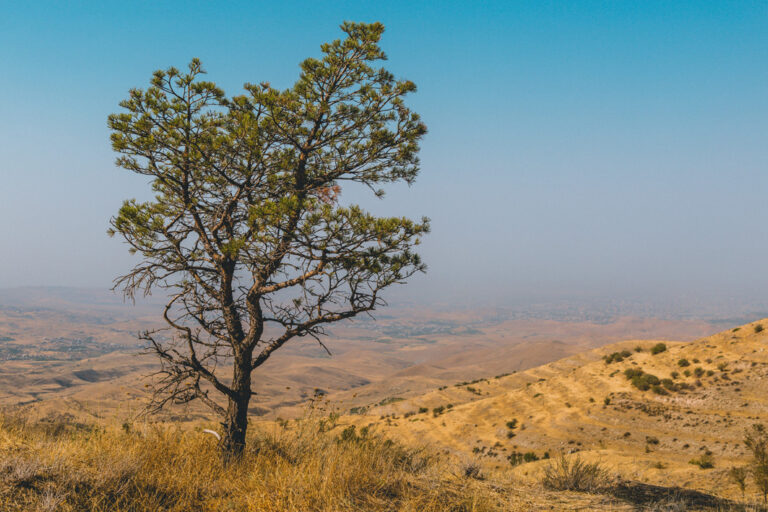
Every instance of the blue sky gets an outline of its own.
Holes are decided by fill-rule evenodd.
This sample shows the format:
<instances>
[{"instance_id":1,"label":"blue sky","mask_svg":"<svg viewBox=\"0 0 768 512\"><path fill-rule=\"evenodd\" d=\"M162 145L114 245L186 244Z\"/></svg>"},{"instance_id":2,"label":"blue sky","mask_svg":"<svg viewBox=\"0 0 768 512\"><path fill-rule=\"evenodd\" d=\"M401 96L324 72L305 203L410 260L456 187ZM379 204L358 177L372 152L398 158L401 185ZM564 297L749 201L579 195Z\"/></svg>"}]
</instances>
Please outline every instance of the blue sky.
<instances>
[{"instance_id":1,"label":"blue sky","mask_svg":"<svg viewBox=\"0 0 768 512\"><path fill-rule=\"evenodd\" d=\"M342 20L380 21L388 26L382 44L389 57L388 69L420 86L410 105L424 116L430 131L423 144L421 177L412 188L395 187L381 203L351 191L346 196L377 212L432 217L433 231L422 248L431 272L410 286L414 297L504 301L562 295L628 297L763 295L768 286L768 2L565 1L493 2L194 2L0 2L0 286L49 285L105 287L132 263L123 245L105 235L108 220L124 198L148 196L145 182L114 167L105 120L132 86L145 86L152 71L201 57L210 78L235 95L244 82L267 81L286 88L295 80L300 60L319 54L320 43L339 37Z\"/></svg>"}]
</instances>

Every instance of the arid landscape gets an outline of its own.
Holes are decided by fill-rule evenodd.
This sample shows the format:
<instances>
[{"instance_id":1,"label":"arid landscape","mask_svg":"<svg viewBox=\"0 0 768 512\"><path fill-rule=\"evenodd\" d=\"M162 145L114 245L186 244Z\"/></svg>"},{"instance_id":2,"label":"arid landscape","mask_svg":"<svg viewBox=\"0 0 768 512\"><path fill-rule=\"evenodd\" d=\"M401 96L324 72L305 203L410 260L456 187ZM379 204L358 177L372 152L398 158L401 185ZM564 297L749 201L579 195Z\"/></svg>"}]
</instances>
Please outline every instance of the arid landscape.
<instances>
[{"instance_id":1,"label":"arid landscape","mask_svg":"<svg viewBox=\"0 0 768 512\"><path fill-rule=\"evenodd\" d=\"M497 311L493 318L469 311L464 313L392 308L382 319L340 325L326 343L335 355L327 356L315 343L301 342L274 360L257 381L258 394L251 411L255 432L289 435L309 422L319 422L330 437L365 431L413 450L426 449L440 454L448 465L476 468L481 482L508 482L495 498L515 510L631 510L676 503L687 510L732 507L738 503L759 501L756 487L743 495L730 475L731 468L744 466L750 458L743 441L745 431L768 418L763 390L768 380L767 319L723 329L720 321L620 317L600 320L507 318ZM0 333L5 341L0 394L4 417L66 429L84 425L138 429L175 423L200 443L216 446L201 428L216 428L216 419L200 407L176 406L158 415L142 415L148 396L145 384L156 363L147 356L139 356L134 332L147 323L156 305L150 301L134 306L96 290L4 290ZM545 470L563 453L600 464L613 481L613 490L583 494L539 489ZM631 379L637 374L654 376L647 385ZM9 428L4 442L15 444Z\"/></svg>"},{"instance_id":2,"label":"arid landscape","mask_svg":"<svg viewBox=\"0 0 768 512\"><path fill-rule=\"evenodd\" d=\"M374 403L393 395L409 397L458 382L525 370L624 339L691 340L720 330L722 320L659 319L623 316L594 319L589 311L548 311L550 317L563 316L562 320L547 319L512 311L445 311L403 307L389 309L374 318L363 318L334 327L326 343L333 356L329 356L314 340L301 340L275 356L253 384L257 394L251 408L252 415L289 418L301 414L307 401L317 390L349 408ZM26 406L39 413L57 412L98 417L108 414L137 415L145 402L147 377L158 367L155 359L142 355L137 333L158 324L159 303L149 300L134 306L108 291L60 289L20 289L2 291L0 306L1 369L0 405L17 408ZM190 420L204 410L189 412Z\"/></svg>"},{"instance_id":3,"label":"arid landscape","mask_svg":"<svg viewBox=\"0 0 768 512\"><path fill-rule=\"evenodd\" d=\"M0 381L0 512L768 512L768 200L768 67L768 1L485 1L91 2L31 1L5 3L0 11Z\"/></svg>"}]
</instances>

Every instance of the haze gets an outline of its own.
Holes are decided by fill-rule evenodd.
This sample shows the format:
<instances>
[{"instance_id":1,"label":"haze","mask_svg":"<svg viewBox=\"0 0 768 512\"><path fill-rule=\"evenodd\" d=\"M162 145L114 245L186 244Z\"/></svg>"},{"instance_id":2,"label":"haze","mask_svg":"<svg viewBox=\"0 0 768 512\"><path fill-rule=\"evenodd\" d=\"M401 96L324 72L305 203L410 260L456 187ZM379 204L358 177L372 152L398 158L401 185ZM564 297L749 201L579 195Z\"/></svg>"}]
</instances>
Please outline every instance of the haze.
<instances>
[{"instance_id":1,"label":"haze","mask_svg":"<svg viewBox=\"0 0 768 512\"><path fill-rule=\"evenodd\" d=\"M134 262L122 243L105 235L108 221L125 198L148 196L145 182L114 167L105 120L132 87L146 87L152 71L201 57L211 79L236 95L244 82L268 81L283 88L294 82L301 59L319 54L319 43L341 36L337 26L345 19L382 22L388 27L382 45L389 55L388 68L420 86L411 103L431 129L423 144L421 176L412 188L392 188L383 202L353 190L344 190L344 201L358 201L373 211L432 218L433 231L421 248L431 271L397 292L397 297L424 302L491 302L498 304L565 297L663 301L705 301L717 305L736 298L746 305L761 299L768 281L764 268L768 244L768 123L768 5L764 2L500 2L298 2L292 3L210 2L45 2L4 4L0 21L0 241L0 286L72 286L105 288Z\"/></svg>"}]
</instances>

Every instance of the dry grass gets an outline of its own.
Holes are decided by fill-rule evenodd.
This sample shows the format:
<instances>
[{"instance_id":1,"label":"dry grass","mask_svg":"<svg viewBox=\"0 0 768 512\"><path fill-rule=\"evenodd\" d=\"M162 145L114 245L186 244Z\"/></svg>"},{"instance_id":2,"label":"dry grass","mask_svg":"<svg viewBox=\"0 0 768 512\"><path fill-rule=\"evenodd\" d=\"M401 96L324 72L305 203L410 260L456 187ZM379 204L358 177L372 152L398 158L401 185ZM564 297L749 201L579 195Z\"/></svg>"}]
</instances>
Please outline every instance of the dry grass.
<instances>
[{"instance_id":1,"label":"dry grass","mask_svg":"<svg viewBox=\"0 0 768 512\"><path fill-rule=\"evenodd\" d=\"M542 483L546 489L561 491L596 492L606 489L611 482L607 472L599 463L587 462L577 455L570 456L560 455L545 467Z\"/></svg>"},{"instance_id":2,"label":"dry grass","mask_svg":"<svg viewBox=\"0 0 768 512\"><path fill-rule=\"evenodd\" d=\"M225 465L220 461L213 438L196 431L186 431L167 425L144 425L127 428L101 428L63 422L27 423L19 419L0 418L0 510L7 511L276 511L483 511L506 510L505 497L492 483L464 476L460 468L429 451L409 449L375 435L309 418L266 432L255 432L245 455L238 463Z\"/></svg>"}]
</instances>

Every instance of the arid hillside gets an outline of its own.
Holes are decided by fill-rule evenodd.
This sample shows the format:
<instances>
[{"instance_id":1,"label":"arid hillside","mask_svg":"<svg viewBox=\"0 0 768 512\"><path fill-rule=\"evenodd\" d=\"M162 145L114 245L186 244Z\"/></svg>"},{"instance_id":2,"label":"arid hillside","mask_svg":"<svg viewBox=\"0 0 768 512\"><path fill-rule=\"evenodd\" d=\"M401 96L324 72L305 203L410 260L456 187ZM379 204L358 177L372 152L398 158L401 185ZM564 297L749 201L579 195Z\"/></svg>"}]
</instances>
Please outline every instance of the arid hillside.
<instances>
[{"instance_id":1,"label":"arid hillside","mask_svg":"<svg viewBox=\"0 0 768 512\"><path fill-rule=\"evenodd\" d=\"M375 404L359 405L344 420L354 424L370 426L404 442L437 445L461 458L475 459L486 468L512 472L521 478L538 479L547 458L560 453L579 452L590 460L599 460L622 478L665 486L678 486L733 498L741 493L728 475L729 468L745 464L748 455L743 440L745 431L755 423L768 422L768 330L768 318L691 342L627 341L592 350L520 372L455 383L415 397L391 396Z\"/></svg>"}]
</instances>

